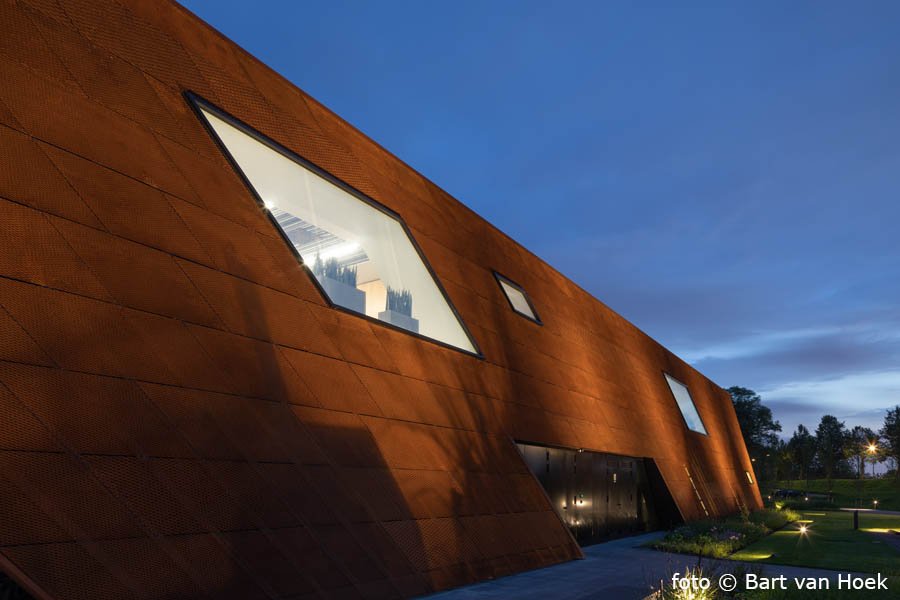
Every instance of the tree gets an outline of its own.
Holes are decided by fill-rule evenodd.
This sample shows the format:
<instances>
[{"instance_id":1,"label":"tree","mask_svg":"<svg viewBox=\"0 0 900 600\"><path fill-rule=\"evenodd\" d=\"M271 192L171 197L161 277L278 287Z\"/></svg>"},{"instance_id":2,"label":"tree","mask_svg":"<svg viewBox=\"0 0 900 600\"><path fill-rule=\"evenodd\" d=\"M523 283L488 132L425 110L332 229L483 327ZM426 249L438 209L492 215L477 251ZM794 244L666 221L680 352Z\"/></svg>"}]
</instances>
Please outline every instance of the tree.
<instances>
[{"instance_id":1,"label":"tree","mask_svg":"<svg viewBox=\"0 0 900 600\"><path fill-rule=\"evenodd\" d=\"M771 453L773 457L775 468L775 480L792 479L794 474L794 466L791 453L786 442L778 438L776 445L771 448Z\"/></svg>"},{"instance_id":2,"label":"tree","mask_svg":"<svg viewBox=\"0 0 900 600\"><path fill-rule=\"evenodd\" d=\"M900 405L888 410L884 420L884 424L880 432L884 455L893 459L895 465L900 465ZM895 477L900 478L900 467L895 470Z\"/></svg>"},{"instance_id":3,"label":"tree","mask_svg":"<svg viewBox=\"0 0 900 600\"><path fill-rule=\"evenodd\" d=\"M844 450L846 446L847 434L844 424L832 415L824 415L821 420L816 430L817 448L817 456L823 469L830 488L833 475L844 458Z\"/></svg>"},{"instance_id":4,"label":"tree","mask_svg":"<svg viewBox=\"0 0 900 600\"><path fill-rule=\"evenodd\" d=\"M787 445L792 461L800 470L800 479L809 479L809 473L814 460L817 448L817 443L816 439L802 423L793 434Z\"/></svg>"},{"instance_id":5,"label":"tree","mask_svg":"<svg viewBox=\"0 0 900 600\"><path fill-rule=\"evenodd\" d=\"M753 458L763 458L777 445L778 439L777 433L781 432L781 424L773 419L771 409L763 405L760 396L752 390L742 387L734 386L727 389L732 398L739 425L748 451Z\"/></svg>"},{"instance_id":6,"label":"tree","mask_svg":"<svg viewBox=\"0 0 900 600\"><path fill-rule=\"evenodd\" d=\"M858 478L861 479L864 477L866 460L871 453L869 447L877 441L877 436L871 429L857 425L852 428L847 435L847 443L845 449L846 457L852 459L856 465Z\"/></svg>"}]
</instances>

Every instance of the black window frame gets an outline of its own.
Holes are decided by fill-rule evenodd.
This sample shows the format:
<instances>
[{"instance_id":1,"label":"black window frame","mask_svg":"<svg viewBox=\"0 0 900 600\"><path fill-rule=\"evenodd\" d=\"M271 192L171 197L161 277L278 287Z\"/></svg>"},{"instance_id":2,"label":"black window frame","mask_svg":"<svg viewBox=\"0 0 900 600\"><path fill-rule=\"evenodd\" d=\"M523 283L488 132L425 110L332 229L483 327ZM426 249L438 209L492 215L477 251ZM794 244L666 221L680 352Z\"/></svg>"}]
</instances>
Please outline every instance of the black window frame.
<instances>
[{"instance_id":1,"label":"black window frame","mask_svg":"<svg viewBox=\"0 0 900 600\"><path fill-rule=\"evenodd\" d=\"M709 430L695 402L689 386L676 377L666 371L662 371L667 388L685 425L685 429L690 432L707 437L709 437ZM690 400L704 431L698 431L690 427L679 404L678 399L671 387L666 377L668 377L680 384L686 389Z\"/></svg>"},{"instance_id":2,"label":"black window frame","mask_svg":"<svg viewBox=\"0 0 900 600\"><path fill-rule=\"evenodd\" d=\"M539 325L543 326L543 322L530 297L526 290L519 284L495 270L491 270L494 276L500 290L512 310L517 314L530 321ZM503 287L502 282L516 289L522 294L526 301L534 316L529 315L522 312L516 308L506 291Z\"/></svg>"},{"instance_id":3,"label":"black window frame","mask_svg":"<svg viewBox=\"0 0 900 600\"><path fill-rule=\"evenodd\" d=\"M447 293L404 219L397 213L261 132L199 95L189 90L184 90L183 95L188 105L257 203L329 307L379 325L443 347L483 360L484 356L477 342ZM474 352L346 308L333 302L315 276L311 269L286 235L236 160L201 111L206 110L288 159L296 163L398 222L433 281L473 347Z\"/></svg>"}]
</instances>

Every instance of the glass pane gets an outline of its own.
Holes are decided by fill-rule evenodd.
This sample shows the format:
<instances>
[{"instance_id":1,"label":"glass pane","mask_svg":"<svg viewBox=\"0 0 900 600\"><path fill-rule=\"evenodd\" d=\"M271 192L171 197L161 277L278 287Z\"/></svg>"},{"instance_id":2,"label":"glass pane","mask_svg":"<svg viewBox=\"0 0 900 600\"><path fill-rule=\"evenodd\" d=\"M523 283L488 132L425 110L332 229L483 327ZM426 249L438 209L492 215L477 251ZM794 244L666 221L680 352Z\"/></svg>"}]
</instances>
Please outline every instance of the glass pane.
<instances>
[{"instance_id":1,"label":"glass pane","mask_svg":"<svg viewBox=\"0 0 900 600\"><path fill-rule=\"evenodd\" d=\"M677 380L666 374L665 377L680 409L688 428L693 431L705 434L707 433L694 404L689 391L687 387Z\"/></svg>"},{"instance_id":2,"label":"glass pane","mask_svg":"<svg viewBox=\"0 0 900 600\"><path fill-rule=\"evenodd\" d=\"M364 201L202 107L203 114L250 182L265 205L334 304L476 354L474 345L420 257L400 222L391 215Z\"/></svg>"},{"instance_id":3,"label":"glass pane","mask_svg":"<svg viewBox=\"0 0 900 600\"><path fill-rule=\"evenodd\" d=\"M505 294L514 310L534 321L540 321L534 312L525 294L521 289L505 280L505 278L498 276L498 280Z\"/></svg>"}]
</instances>

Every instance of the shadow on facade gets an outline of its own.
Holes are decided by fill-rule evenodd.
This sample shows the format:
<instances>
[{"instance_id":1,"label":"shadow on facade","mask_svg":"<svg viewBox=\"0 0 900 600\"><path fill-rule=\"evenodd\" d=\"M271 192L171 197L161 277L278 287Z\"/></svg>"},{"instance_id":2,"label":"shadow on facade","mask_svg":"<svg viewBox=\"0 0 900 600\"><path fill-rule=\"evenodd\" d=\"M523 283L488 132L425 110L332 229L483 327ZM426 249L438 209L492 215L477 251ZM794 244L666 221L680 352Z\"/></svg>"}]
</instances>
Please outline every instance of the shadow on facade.
<instances>
[{"instance_id":1,"label":"shadow on facade","mask_svg":"<svg viewBox=\"0 0 900 600\"><path fill-rule=\"evenodd\" d=\"M46 433L15 431L16 435L50 439L63 450L34 452L34 444L25 438L7 448L30 467L7 472L10 462L3 460L2 476L16 482L0 491L5 505L36 506L39 513L26 515L30 523L46 522L46 531L60 531L52 542L36 533L31 540L2 541L4 554L32 580L18 582L42 597L65 598L269 598L347 595L370 597L409 597L432 589L413 566L416 557L428 554L415 527L389 526L409 520L407 502L390 476L377 445L364 425L348 426L333 411L315 410L311 417L291 402L296 376L282 371L286 365L274 344L221 337L222 344L248 344L229 361L218 364L222 381L214 388L260 389L258 398L171 385L176 381L142 382L48 368L32 369L33 386L47 388L35 371L62 374L66 383L53 390L59 407L70 398L90 403L106 384L129 394L95 400L115 404L115 410L90 412L70 403L71 414L37 417ZM250 286L242 285L233 305L260 341L279 325L265 320L270 307ZM105 340L75 337L58 341L49 351L55 364L77 364L76 355L91 353ZM135 343L158 338L157 332L143 329L156 321L129 317L130 309L124 309L122 323ZM208 369L207 358L190 356L173 347L186 378ZM110 454L103 443L116 437L129 447L129 453ZM146 430L127 419L130 413L154 415ZM4 600L23 594L13 584L0 580ZM34 398L17 396L18 408L33 413ZM67 473L57 478L53 464L71 465ZM86 381L98 382L96 392L89 386L72 392ZM217 348L212 356L229 356L229 348ZM49 319L65 318L43 305ZM32 367L10 363L19 372ZM99 331L94 335L119 335L113 331ZM157 418L167 427L153 430ZM146 343L145 356L156 352Z\"/></svg>"}]
</instances>

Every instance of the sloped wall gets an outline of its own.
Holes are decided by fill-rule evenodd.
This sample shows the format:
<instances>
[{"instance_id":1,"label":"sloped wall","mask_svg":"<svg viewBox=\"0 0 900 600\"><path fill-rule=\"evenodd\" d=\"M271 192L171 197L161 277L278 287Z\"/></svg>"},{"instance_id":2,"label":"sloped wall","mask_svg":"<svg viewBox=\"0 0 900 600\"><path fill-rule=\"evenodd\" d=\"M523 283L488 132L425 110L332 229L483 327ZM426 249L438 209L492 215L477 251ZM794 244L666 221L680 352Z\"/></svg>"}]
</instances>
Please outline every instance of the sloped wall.
<instances>
[{"instance_id":1,"label":"sloped wall","mask_svg":"<svg viewBox=\"0 0 900 600\"><path fill-rule=\"evenodd\" d=\"M695 486L711 510L723 513L761 504L758 491L744 480L743 469L752 470L728 396L700 374L370 140L175 4L150 0L3 0L0 14L0 390L0 565L40 598L198 598L404 597L575 558L581 554L515 450L513 439L654 458L685 518L701 516ZM181 96L186 89L195 92L402 215L483 352L480 360L328 308ZM710 436L687 432L662 375L664 370L689 385ZM495 268L527 289L546 324L540 327L511 312L490 272Z\"/></svg>"}]
</instances>

